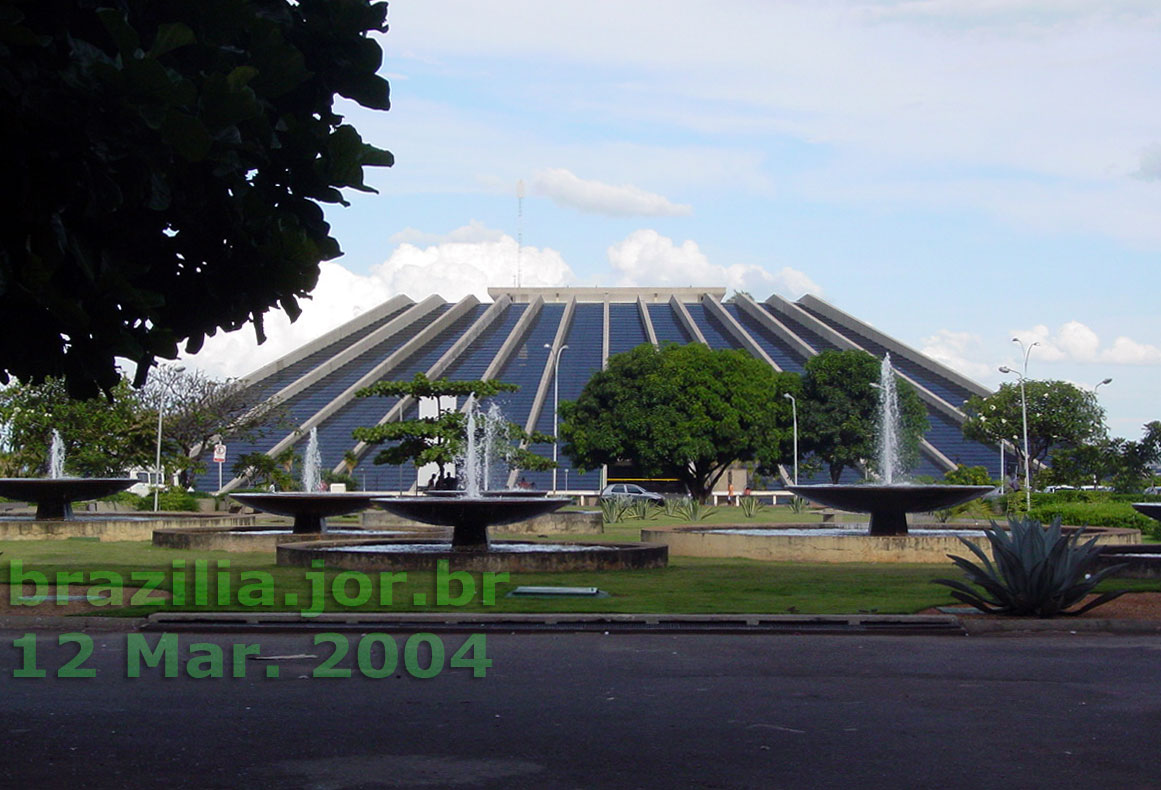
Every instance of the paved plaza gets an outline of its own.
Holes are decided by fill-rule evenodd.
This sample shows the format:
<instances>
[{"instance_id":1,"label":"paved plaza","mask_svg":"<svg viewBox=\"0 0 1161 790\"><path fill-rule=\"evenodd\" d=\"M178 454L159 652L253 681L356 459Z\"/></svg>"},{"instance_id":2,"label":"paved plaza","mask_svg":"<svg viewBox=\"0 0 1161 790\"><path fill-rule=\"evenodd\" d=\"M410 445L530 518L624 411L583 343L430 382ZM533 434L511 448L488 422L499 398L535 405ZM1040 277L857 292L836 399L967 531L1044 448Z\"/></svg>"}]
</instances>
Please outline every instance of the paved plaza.
<instances>
[{"instance_id":1,"label":"paved plaza","mask_svg":"<svg viewBox=\"0 0 1161 790\"><path fill-rule=\"evenodd\" d=\"M345 632L315 645L315 633L264 631L169 635L179 677L164 678L164 649L148 664L163 635L95 631L57 645L61 631L0 631L0 731L5 743L3 786L113 788L570 788L1103 788L1126 790L1161 786L1152 757L1161 716L1161 640L1155 636L1059 633L985 636L885 636L572 633L486 634L484 678L449 662L468 634L437 633L406 655L409 636ZM93 670L93 677L54 677L90 636L94 652L73 667ZM445 668L426 680L411 676L428 671L432 646L445 649ZM398 671L378 679L385 657L389 640L398 652ZM223 663L215 678L210 643L223 646ZM46 677L12 677L21 670L43 669ZM339 642L347 655L326 667ZM324 669L351 677L316 677ZM242 678L233 678L235 648Z\"/></svg>"}]
</instances>

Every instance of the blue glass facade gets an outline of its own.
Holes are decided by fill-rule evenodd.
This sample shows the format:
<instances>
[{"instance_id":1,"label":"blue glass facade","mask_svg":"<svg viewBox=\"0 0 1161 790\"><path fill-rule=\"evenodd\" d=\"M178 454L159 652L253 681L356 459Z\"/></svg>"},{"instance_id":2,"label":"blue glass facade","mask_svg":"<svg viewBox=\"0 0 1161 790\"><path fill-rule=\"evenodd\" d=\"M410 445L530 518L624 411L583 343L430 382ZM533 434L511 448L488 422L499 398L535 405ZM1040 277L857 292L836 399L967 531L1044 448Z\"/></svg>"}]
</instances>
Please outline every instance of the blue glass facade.
<instances>
[{"instance_id":1,"label":"blue glass facade","mask_svg":"<svg viewBox=\"0 0 1161 790\"><path fill-rule=\"evenodd\" d=\"M518 329L521 319L536 307L525 299L515 298L448 363L441 376L455 380L481 378L502 352L506 357L496 377L520 388L495 398L507 420L527 426L541 382L545 382L544 396L534 422L536 431L553 435L553 376L545 377L551 346L566 315L566 301L545 301L531 321ZM228 439L230 458L226 472L242 453L268 451L297 427L311 419L377 366L406 345L408 351L384 376L399 381L429 370L489 310L490 304L473 305L420 347L410 341L453 307L446 304L301 390L286 402L287 422L255 442ZM608 326L606 330L604 301L578 299L561 339L569 347L560 354L559 401L575 400L591 376L602 367L602 347L607 330L610 355L624 352L649 341L635 296L608 304ZM825 338L816 320L878 357L886 351L879 343L814 311L788 316L761 302L746 309L732 301L721 306L746 335L783 370L800 373L809 354L751 311L764 312L795 334L816 353L836 347ZM375 425L395 406L395 398L372 398L344 401L318 423L324 469L336 467L356 444L351 435L355 427ZM954 463L985 466L993 477L999 477L999 450L964 439L957 420L930 406L928 441ZM283 389L402 313L403 307L272 374L254 385L264 396ZM972 393L915 357L892 355L896 367L955 409ZM683 295L685 309L711 348L747 348L734 332L702 299ZM414 467L375 466L372 461L379 448L371 448L353 472L361 486L373 490L407 489L417 480ZM658 342L688 343L694 341L665 295L646 305ZM557 472L557 487L592 491L600 486L600 470L579 473L562 454ZM552 472L525 472L521 475L538 489L552 487ZM217 469L209 463L210 471L197 482L205 491L217 489ZM944 469L926 455L917 473L942 476ZM552 457L551 442L529 448L543 457ZM803 472L801 482L823 482L828 479L824 469L809 479ZM859 480L859 471L845 470L844 483ZM415 404L404 417L415 416ZM299 448L306 437L295 437ZM563 289L560 298L572 297Z\"/></svg>"}]
</instances>

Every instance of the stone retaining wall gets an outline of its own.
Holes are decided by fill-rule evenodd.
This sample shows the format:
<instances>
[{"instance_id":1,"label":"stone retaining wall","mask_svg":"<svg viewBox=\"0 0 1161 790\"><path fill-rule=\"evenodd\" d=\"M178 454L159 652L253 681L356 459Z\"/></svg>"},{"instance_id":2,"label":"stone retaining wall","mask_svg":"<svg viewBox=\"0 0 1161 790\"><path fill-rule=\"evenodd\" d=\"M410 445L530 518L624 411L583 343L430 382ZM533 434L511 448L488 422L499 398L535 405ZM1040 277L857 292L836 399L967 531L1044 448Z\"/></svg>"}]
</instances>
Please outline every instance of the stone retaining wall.
<instances>
[{"instance_id":1,"label":"stone retaining wall","mask_svg":"<svg viewBox=\"0 0 1161 790\"><path fill-rule=\"evenodd\" d=\"M538 535L561 534L601 534L605 531L602 516L599 511L557 511L514 524L493 526L489 528L489 535ZM379 510L367 510L360 514L360 526L367 528L408 528L421 527L425 525Z\"/></svg>"},{"instance_id":2,"label":"stone retaining wall","mask_svg":"<svg viewBox=\"0 0 1161 790\"><path fill-rule=\"evenodd\" d=\"M756 529L751 525L720 525L713 528L698 527L642 528L642 540L667 544L674 555L710 558L740 558L775 561L841 563L948 563L948 553L970 557L971 553L956 536L920 535L892 536L778 535L779 529L773 528L760 535L731 534L715 531L725 529ZM1139 543L1139 530L1107 528L1088 528L1085 532L1095 534L1102 545L1123 545ZM990 545L985 536L967 538L990 556ZM818 525L788 525L784 528L805 529Z\"/></svg>"},{"instance_id":3,"label":"stone retaining wall","mask_svg":"<svg viewBox=\"0 0 1161 790\"><path fill-rule=\"evenodd\" d=\"M143 512L135 515L125 514L111 514L107 516L82 516L76 519L44 521L29 520L0 520L0 540L62 540L79 537L94 538L104 541L151 541L154 530L168 528L191 528L251 526L255 524L255 516L201 514L174 512Z\"/></svg>"}]
</instances>

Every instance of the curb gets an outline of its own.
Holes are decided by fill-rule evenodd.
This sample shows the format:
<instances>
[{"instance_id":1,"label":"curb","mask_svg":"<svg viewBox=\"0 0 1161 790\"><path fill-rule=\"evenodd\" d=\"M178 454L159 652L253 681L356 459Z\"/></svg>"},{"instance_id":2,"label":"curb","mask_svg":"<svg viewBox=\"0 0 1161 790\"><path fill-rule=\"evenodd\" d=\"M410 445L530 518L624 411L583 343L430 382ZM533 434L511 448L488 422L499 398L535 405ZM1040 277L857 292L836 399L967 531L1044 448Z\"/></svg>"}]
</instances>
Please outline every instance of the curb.
<instances>
[{"instance_id":1,"label":"curb","mask_svg":"<svg viewBox=\"0 0 1161 790\"><path fill-rule=\"evenodd\" d=\"M477 613L326 613L310 618L297 612L186 612L154 613L145 618L97 617L54 615L0 615L0 631L78 631L89 632L282 630L291 631L392 629L413 631L534 633L541 632L780 634L916 635L987 636L1031 634L1161 634L1161 621L1106 619L1067 619L996 618L958 615L895 615L873 614L834 615L706 614L581 614L573 613L501 614Z\"/></svg>"},{"instance_id":2,"label":"curb","mask_svg":"<svg viewBox=\"0 0 1161 790\"><path fill-rule=\"evenodd\" d=\"M893 615L871 614L837 615L701 614L611 614L555 613L517 614L467 613L325 613L310 618L297 612L253 612L219 613L176 612L151 614L141 630L241 630L259 628L266 630L356 630L379 629L461 632L502 632L517 633L542 632L665 633L895 634L964 635L964 630L956 617L949 615Z\"/></svg>"}]
</instances>

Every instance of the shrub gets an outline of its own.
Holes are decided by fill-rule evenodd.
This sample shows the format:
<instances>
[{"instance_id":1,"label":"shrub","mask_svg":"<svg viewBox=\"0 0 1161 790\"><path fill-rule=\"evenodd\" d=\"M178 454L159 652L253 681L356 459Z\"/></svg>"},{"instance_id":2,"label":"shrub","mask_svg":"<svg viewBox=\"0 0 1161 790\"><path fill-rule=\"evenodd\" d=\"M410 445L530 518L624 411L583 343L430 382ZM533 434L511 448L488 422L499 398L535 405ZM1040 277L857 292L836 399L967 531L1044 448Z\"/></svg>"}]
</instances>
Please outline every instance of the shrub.
<instances>
[{"instance_id":1,"label":"shrub","mask_svg":"<svg viewBox=\"0 0 1161 790\"><path fill-rule=\"evenodd\" d=\"M169 488L159 492L157 510L162 511L191 511L195 512L199 510L197 496L180 488ZM136 498L135 508L140 511L152 511L154 499L152 493L145 496Z\"/></svg>"},{"instance_id":2,"label":"shrub","mask_svg":"<svg viewBox=\"0 0 1161 790\"><path fill-rule=\"evenodd\" d=\"M1131 528L1140 529L1142 533L1157 538L1161 538L1161 523L1134 510L1128 502L1105 500L1090 501L1068 500L1039 504L1034 500L1029 516L1043 522L1056 520L1069 525Z\"/></svg>"},{"instance_id":3,"label":"shrub","mask_svg":"<svg viewBox=\"0 0 1161 790\"><path fill-rule=\"evenodd\" d=\"M1009 528L1006 532L993 522L986 534L995 558L994 563L981 548L963 539L959 538L982 563L978 564L959 556L949 555L952 560L982 592L960 581L939 578L933 582L952 588L952 597L987 613L1047 618L1062 614L1077 615L1120 596L1124 591L1106 592L1076 610L1066 611L1089 595L1100 581L1124 567L1120 565L1094 571L1100 550L1094 538L1079 544L1083 529L1068 535L1063 535L1058 518L1046 529L1035 518L1009 519Z\"/></svg>"}]
</instances>

